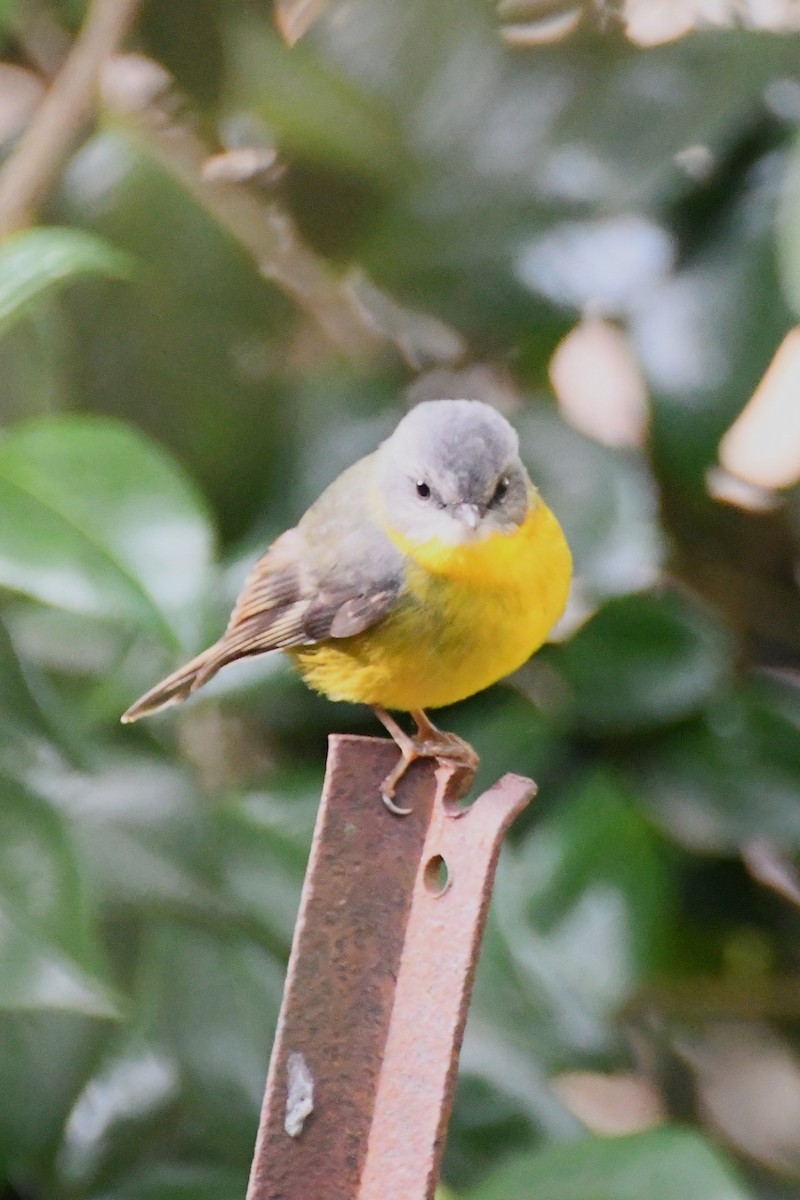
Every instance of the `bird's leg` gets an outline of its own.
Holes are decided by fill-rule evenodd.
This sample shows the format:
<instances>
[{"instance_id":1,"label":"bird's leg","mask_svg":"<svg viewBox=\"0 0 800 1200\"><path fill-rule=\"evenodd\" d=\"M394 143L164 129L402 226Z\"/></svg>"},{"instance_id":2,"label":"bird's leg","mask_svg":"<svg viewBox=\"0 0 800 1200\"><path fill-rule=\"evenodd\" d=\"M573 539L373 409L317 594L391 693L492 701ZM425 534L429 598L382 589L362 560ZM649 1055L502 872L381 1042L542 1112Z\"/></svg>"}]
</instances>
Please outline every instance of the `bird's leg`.
<instances>
[{"instance_id":1,"label":"bird's leg","mask_svg":"<svg viewBox=\"0 0 800 1200\"><path fill-rule=\"evenodd\" d=\"M414 710L411 714L417 725L417 735L414 739L420 757L434 757L441 762L464 768L473 772L477 769L480 760L474 748L467 742L454 733L443 731L434 726L423 710Z\"/></svg>"},{"instance_id":2,"label":"bird's leg","mask_svg":"<svg viewBox=\"0 0 800 1200\"><path fill-rule=\"evenodd\" d=\"M381 785L381 797L386 808L396 816L410 815L413 810L409 808L401 808L394 803L393 798L397 784L405 773L408 767L419 755L413 738L407 734L386 710L378 706L373 706L373 711L400 749L401 755L395 768L386 776Z\"/></svg>"},{"instance_id":3,"label":"bird's leg","mask_svg":"<svg viewBox=\"0 0 800 1200\"><path fill-rule=\"evenodd\" d=\"M474 772L479 764L478 755L468 743L454 734L439 730L430 721L423 710L415 710L411 714L417 726L416 736L408 735L385 710L377 706L372 706L375 714L390 734L400 749L401 755L395 767L384 780L381 786L382 799L387 808L396 815L407 815L413 810L401 808L394 804L393 797L398 783L412 762L420 758L436 758L440 763L457 766Z\"/></svg>"}]
</instances>

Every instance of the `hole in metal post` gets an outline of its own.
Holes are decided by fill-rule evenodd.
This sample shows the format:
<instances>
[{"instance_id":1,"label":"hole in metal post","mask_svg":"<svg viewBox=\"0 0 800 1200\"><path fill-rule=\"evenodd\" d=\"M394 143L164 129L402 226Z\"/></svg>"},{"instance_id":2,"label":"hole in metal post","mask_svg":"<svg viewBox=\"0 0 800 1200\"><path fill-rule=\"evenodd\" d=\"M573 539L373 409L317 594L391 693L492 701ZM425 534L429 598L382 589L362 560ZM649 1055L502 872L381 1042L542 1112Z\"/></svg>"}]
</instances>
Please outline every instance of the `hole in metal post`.
<instances>
[{"instance_id":1,"label":"hole in metal post","mask_svg":"<svg viewBox=\"0 0 800 1200\"><path fill-rule=\"evenodd\" d=\"M451 881L447 864L442 856L437 854L431 857L425 866L423 873L423 881L426 889L432 896L441 896L448 889Z\"/></svg>"}]
</instances>

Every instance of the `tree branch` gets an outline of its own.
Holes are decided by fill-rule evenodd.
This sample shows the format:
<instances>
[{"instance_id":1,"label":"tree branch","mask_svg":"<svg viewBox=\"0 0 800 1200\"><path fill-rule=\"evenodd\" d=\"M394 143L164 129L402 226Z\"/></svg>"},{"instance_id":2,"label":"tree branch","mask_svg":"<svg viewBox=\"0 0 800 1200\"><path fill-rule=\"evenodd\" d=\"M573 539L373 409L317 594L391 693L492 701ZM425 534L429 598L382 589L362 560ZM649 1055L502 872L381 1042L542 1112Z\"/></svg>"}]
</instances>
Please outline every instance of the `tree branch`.
<instances>
[{"instance_id":1,"label":"tree branch","mask_svg":"<svg viewBox=\"0 0 800 1200\"><path fill-rule=\"evenodd\" d=\"M5 236L28 225L35 211L50 191L82 128L90 116L99 74L104 63L123 39L134 19L140 0L93 0L83 26L64 63L38 108L30 124L0 172L0 236Z\"/></svg>"},{"instance_id":2,"label":"tree branch","mask_svg":"<svg viewBox=\"0 0 800 1200\"><path fill-rule=\"evenodd\" d=\"M404 308L355 270L340 276L304 242L291 215L266 191L220 170L217 158L188 121L181 118L182 100L166 70L141 55L121 55L109 62L102 79L102 98L110 113L122 123L144 153L176 179L191 197L254 258L259 270L313 317L331 342L346 353L370 353L390 343L414 369L459 363L467 351L460 333L436 317Z\"/></svg>"}]
</instances>

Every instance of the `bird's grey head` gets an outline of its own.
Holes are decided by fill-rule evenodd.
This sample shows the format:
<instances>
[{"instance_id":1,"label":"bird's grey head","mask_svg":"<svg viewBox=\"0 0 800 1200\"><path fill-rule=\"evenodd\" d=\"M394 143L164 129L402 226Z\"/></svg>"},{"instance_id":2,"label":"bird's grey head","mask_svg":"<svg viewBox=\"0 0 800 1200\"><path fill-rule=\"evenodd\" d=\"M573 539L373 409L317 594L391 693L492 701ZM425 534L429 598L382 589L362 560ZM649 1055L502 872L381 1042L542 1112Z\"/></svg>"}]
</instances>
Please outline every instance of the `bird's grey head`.
<instances>
[{"instance_id":1,"label":"bird's grey head","mask_svg":"<svg viewBox=\"0 0 800 1200\"><path fill-rule=\"evenodd\" d=\"M458 399L421 402L408 413L378 451L376 464L389 524L416 543L437 538L446 543L459 544L479 540L493 533L510 533L524 521L530 505L530 480L520 459L516 432L497 411L480 401Z\"/></svg>"}]
</instances>

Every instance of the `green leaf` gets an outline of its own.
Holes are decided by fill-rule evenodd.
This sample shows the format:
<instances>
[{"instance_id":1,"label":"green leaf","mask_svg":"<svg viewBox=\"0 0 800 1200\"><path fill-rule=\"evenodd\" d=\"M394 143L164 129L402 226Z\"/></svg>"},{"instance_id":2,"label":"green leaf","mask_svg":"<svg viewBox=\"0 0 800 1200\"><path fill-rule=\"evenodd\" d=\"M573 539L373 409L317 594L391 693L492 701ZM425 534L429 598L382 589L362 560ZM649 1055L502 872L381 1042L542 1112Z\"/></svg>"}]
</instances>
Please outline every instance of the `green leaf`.
<instances>
[{"instance_id":1,"label":"green leaf","mask_svg":"<svg viewBox=\"0 0 800 1200\"><path fill-rule=\"evenodd\" d=\"M164 923L147 931L141 947L135 1020L150 1042L159 1046L178 1064L183 1090L182 1114L194 1141L203 1145L205 1157L230 1162L249 1161L263 1094L264 1082L283 989L284 966L252 941L237 935L221 936L177 923Z\"/></svg>"},{"instance_id":2,"label":"green leaf","mask_svg":"<svg viewBox=\"0 0 800 1200\"><path fill-rule=\"evenodd\" d=\"M0 1008L21 1009L55 1008L100 1017L118 1017L118 1002L107 985L97 975L99 952L94 936L81 871L63 820L53 810L6 779L3 783L3 804L0 810Z\"/></svg>"},{"instance_id":3,"label":"green leaf","mask_svg":"<svg viewBox=\"0 0 800 1200\"><path fill-rule=\"evenodd\" d=\"M63 287L74 279L89 275L97 275L115 278L129 278L133 268L133 260L95 235L71 228L37 228L22 232L6 240L0 247L0 335L28 313L42 297Z\"/></svg>"},{"instance_id":4,"label":"green leaf","mask_svg":"<svg viewBox=\"0 0 800 1200\"><path fill-rule=\"evenodd\" d=\"M110 1034L117 1032L117 1025L63 1011L41 1009L36 1011L0 1012L0 1074L4 1085L0 1092L0 1161L5 1158L12 1176L19 1178L39 1179L49 1171L55 1147L59 1144L68 1114L86 1079L94 1069L96 1060ZM42 1190L51 1190L49 1183Z\"/></svg>"},{"instance_id":5,"label":"green leaf","mask_svg":"<svg viewBox=\"0 0 800 1200\"><path fill-rule=\"evenodd\" d=\"M270 790L246 795L223 807L217 815L217 839L221 858L220 873L222 882L239 907L265 928L273 945L282 946L288 957L319 799L317 789L303 786L306 781L295 778L277 782Z\"/></svg>"},{"instance_id":6,"label":"green leaf","mask_svg":"<svg viewBox=\"0 0 800 1200\"><path fill-rule=\"evenodd\" d=\"M557 807L528 834L517 859L517 883L524 900L526 922L548 938L555 952L566 951L567 975L578 963L572 959L582 930L597 922L598 939L604 927L609 950L614 945L614 953L603 952L598 944L586 946L586 955L606 958L605 978L587 976L588 956L575 975L576 989L605 998L610 989L624 995L632 983L656 966L669 919L670 883L664 845L638 807L636 801L616 774L599 768L587 776L576 790L561 799Z\"/></svg>"},{"instance_id":7,"label":"green leaf","mask_svg":"<svg viewBox=\"0 0 800 1200\"><path fill-rule=\"evenodd\" d=\"M0 898L0 1008L16 1010L56 1009L99 1018L118 1018L120 1014L119 1004L112 992L102 981L86 972L77 961L66 954L55 944L42 936L25 914Z\"/></svg>"},{"instance_id":8,"label":"green leaf","mask_svg":"<svg viewBox=\"0 0 800 1200\"><path fill-rule=\"evenodd\" d=\"M47 736L51 733L51 725L39 691L39 681L31 664L22 661L17 654L5 625L0 621L0 748L21 737L23 733Z\"/></svg>"},{"instance_id":9,"label":"green leaf","mask_svg":"<svg viewBox=\"0 0 800 1200\"><path fill-rule=\"evenodd\" d=\"M0 808L0 893L5 901L19 907L49 937L58 938L64 948L86 954L90 945L87 903L80 869L66 825L60 815L39 798L27 793L11 780L3 778L3 802Z\"/></svg>"},{"instance_id":10,"label":"green leaf","mask_svg":"<svg viewBox=\"0 0 800 1200\"><path fill-rule=\"evenodd\" d=\"M576 575L589 600L615 596L651 585L660 571L664 555L663 533L659 529L655 484L642 457L602 447L570 428L552 408L541 403L530 407L516 420L523 457L538 487L562 524L574 557Z\"/></svg>"},{"instance_id":11,"label":"green leaf","mask_svg":"<svg viewBox=\"0 0 800 1200\"><path fill-rule=\"evenodd\" d=\"M211 1165L207 1166L199 1165L184 1166L178 1163L131 1172L117 1183L89 1194L89 1200L241 1200L247 1185L247 1172L244 1167L240 1170Z\"/></svg>"},{"instance_id":12,"label":"green leaf","mask_svg":"<svg viewBox=\"0 0 800 1200\"><path fill-rule=\"evenodd\" d=\"M783 690L761 680L716 703L705 718L649 746L637 759L643 794L656 818L677 841L700 852L737 852L744 841L763 838L787 849L800 846L800 705Z\"/></svg>"},{"instance_id":13,"label":"green leaf","mask_svg":"<svg viewBox=\"0 0 800 1200\"><path fill-rule=\"evenodd\" d=\"M0 0L0 29L5 31L9 26L15 14L15 10L19 0Z\"/></svg>"},{"instance_id":14,"label":"green leaf","mask_svg":"<svg viewBox=\"0 0 800 1200\"><path fill-rule=\"evenodd\" d=\"M218 841L211 817L188 772L179 765L141 753L97 756L91 772L76 770L61 762L37 763L23 775L27 784L56 808L67 824L81 862L82 879L105 918L115 918L159 914L181 915L218 927L226 922L241 920L241 910L215 887L213 870L203 846L213 844L215 861Z\"/></svg>"},{"instance_id":15,"label":"green leaf","mask_svg":"<svg viewBox=\"0 0 800 1200\"><path fill-rule=\"evenodd\" d=\"M268 509L278 534L285 518L300 515L286 509L297 481L295 414L300 394L288 385L282 366L294 326L294 305L266 282L257 264L161 164L147 157L147 148L123 127L106 128L84 144L68 165L63 196L65 216L133 253L144 266L133 288L86 286L77 290L68 316L74 341L70 381L82 408L124 417L154 434L184 462L188 462L220 516L224 533L238 537ZM180 8L180 19L190 24L198 18L195 5Z\"/></svg>"},{"instance_id":16,"label":"green leaf","mask_svg":"<svg viewBox=\"0 0 800 1200\"><path fill-rule=\"evenodd\" d=\"M40 766L44 758L57 763L59 770L65 767L64 759L79 761L87 754L87 745L80 733L78 723L82 713L61 703L37 664L19 653L4 623L0 620L0 769L7 769L15 778L23 779L27 771L36 765ZM56 611L39 609L39 614Z\"/></svg>"},{"instance_id":17,"label":"green leaf","mask_svg":"<svg viewBox=\"0 0 800 1200\"><path fill-rule=\"evenodd\" d=\"M154 1147L165 1124L175 1117L175 1103L180 1091L179 1073L176 1064L160 1050L148 1045L136 1034L123 1029L117 1041L99 1062L75 1101L65 1125L57 1160L58 1172L75 1194L86 1194L88 1183L113 1173L113 1161L124 1145L124 1159L129 1162L135 1148L145 1142Z\"/></svg>"},{"instance_id":18,"label":"green leaf","mask_svg":"<svg viewBox=\"0 0 800 1200\"><path fill-rule=\"evenodd\" d=\"M240 68L239 91L246 80L249 106L256 108L276 133L282 145L288 146L307 160L327 163L340 169L349 169L377 181L394 178L405 168L410 171L412 162L389 107L328 65L305 43L290 49L277 34L260 23L243 24L239 31Z\"/></svg>"},{"instance_id":19,"label":"green leaf","mask_svg":"<svg viewBox=\"0 0 800 1200\"><path fill-rule=\"evenodd\" d=\"M562 1055L580 1049L606 1050L610 1039L609 1017L649 972L663 965L672 919L671 886L665 848L617 775L600 769L586 776L574 791L560 798L556 808L529 829L519 846L506 846L497 877L486 946L477 975L473 1012L479 1037L500 1035L517 1057L528 1056L534 1073L556 1065ZM469 1065L472 1053L469 1023L464 1060ZM477 1044L474 1052L493 1071L492 1056L481 1055ZM504 1087L503 1078L488 1074L495 1086Z\"/></svg>"},{"instance_id":20,"label":"green leaf","mask_svg":"<svg viewBox=\"0 0 800 1200\"><path fill-rule=\"evenodd\" d=\"M660 594L633 595L609 601L569 642L548 653L570 688L572 714L582 728L596 735L646 729L675 722L697 712L731 678L734 647L729 632L710 613L673 591Z\"/></svg>"},{"instance_id":21,"label":"green leaf","mask_svg":"<svg viewBox=\"0 0 800 1200\"><path fill-rule=\"evenodd\" d=\"M114 1196L118 1187L123 1196L138 1177L149 1178L155 1163L169 1170L181 1165L211 1164L245 1172L250 1161L283 982L283 966L243 936L203 930L175 921L152 920L143 924L128 953L136 962L127 1022L101 1059L98 1055L72 1107L57 1158L58 1174L72 1194ZM176 1195L182 1194L176 1178Z\"/></svg>"},{"instance_id":22,"label":"green leaf","mask_svg":"<svg viewBox=\"0 0 800 1200\"><path fill-rule=\"evenodd\" d=\"M519 845L506 845L501 858L461 1059L461 1075L483 1081L537 1131L558 1141L575 1135L580 1127L550 1087L549 1076L578 1055L608 1055L618 1044L613 1016L638 985L668 962L675 909L666 849L616 774L596 770L571 794L559 798L554 809L530 828Z\"/></svg>"},{"instance_id":23,"label":"green leaf","mask_svg":"<svg viewBox=\"0 0 800 1200\"><path fill-rule=\"evenodd\" d=\"M510 772L533 777L541 787L548 779L548 772L557 771L564 749L552 724L532 702L514 690L514 680L474 696L441 718L442 725L463 737L478 750L481 760L471 794L477 795L493 785L502 774Z\"/></svg>"},{"instance_id":24,"label":"green leaf","mask_svg":"<svg viewBox=\"0 0 800 1200\"><path fill-rule=\"evenodd\" d=\"M674 1200L677 1196L691 1200L747 1200L748 1193L721 1155L696 1134L681 1130L665 1128L641 1134L616 1138L593 1137L517 1157L495 1171L477 1187L465 1192L462 1200L644 1200Z\"/></svg>"},{"instance_id":25,"label":"green leaf","mask_svg":"<svg viewBox=\"0 0 800 1200\"><path fill-rule=\"evenodd\" d=\"M5 515L0 530L0 584L54 606L131 625L158 635L172 647L193 639L199 597L206 585L212 545L211 527L200 498L167 455L135 431L111 420L68 416L37 420L15 428L0 444L0 507Z\"/></svg>"}]
</instances>

